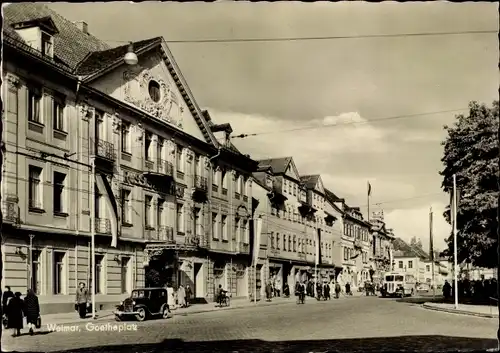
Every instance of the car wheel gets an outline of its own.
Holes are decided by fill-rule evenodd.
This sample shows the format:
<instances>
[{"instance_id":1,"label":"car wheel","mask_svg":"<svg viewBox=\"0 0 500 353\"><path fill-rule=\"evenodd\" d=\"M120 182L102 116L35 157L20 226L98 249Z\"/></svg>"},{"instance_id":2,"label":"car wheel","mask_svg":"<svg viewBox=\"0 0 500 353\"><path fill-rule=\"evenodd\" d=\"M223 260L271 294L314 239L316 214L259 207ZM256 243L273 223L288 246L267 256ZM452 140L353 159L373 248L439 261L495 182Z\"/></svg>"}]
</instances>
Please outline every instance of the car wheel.
<instances>
[{"instance_id":1,"label":"car wheel","mask_svg":"<svg viewBox=\"0 0 500 353\"><path fill-rule=\"evenodd\" d=\"M162 311L162 315L163 319L168 319L170 314L170 311L167 305L165 305Z\"/></svg>"},{"instance_id":2,"label":"car wheel","mask_svg":"<svg viewBox=\"0 0 500 353\"><path fill-rule=\"evenodd\" d=\"M138 308L137 310L138 314L136 316L137 321L141 321L140 322L147 320L146 319L147 314L145 309L143 308Z\"/></svg>"},{"instance_id":3,"label":"car wheel","mask_svg":"<svg viewBox=\"0 0 500 353\"><path fill-rule=\"evenodd\" d=\"M121 317L116 315L115 317L115 321L122 321Z\"/></svg>"}]
</instances>

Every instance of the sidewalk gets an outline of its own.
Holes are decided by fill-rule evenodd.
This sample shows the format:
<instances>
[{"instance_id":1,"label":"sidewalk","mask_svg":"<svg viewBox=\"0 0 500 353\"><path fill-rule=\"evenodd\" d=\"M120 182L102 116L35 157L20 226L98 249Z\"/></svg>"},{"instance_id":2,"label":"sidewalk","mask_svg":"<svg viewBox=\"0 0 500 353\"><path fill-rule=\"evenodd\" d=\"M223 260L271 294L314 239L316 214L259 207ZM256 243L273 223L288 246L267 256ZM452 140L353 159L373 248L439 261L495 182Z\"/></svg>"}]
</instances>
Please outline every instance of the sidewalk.
<instances>
[{"instance_id":1,"label":"sidewalk","mask_svg":"<svg viewBox=\"0 0 500 353\"><path fill-rule=\"evenodd\" d=\"M496 306L473 305L463 304L459 304L456 310L454 304L442 303L435 303L427 302L423 304L423 307L427 309L451 313L468 315L481 317L488 318L499 318L498 307Z\"/></svg>"}]
</instances>

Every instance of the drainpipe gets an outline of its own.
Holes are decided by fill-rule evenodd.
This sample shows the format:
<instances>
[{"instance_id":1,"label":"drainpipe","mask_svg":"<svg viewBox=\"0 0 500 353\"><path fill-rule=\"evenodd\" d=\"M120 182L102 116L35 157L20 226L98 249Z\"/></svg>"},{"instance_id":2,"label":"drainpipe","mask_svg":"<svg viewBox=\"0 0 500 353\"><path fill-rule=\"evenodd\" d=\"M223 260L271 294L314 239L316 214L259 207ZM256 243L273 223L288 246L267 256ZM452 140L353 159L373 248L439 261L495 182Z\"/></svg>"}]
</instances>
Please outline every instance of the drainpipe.
<instances>
[{"instance_id":1,"label":"drainpipe","mask_svg":"<svg viewBox=\"0 0 500 353\"><path fill-rule=\"evenodd\" d=\"M222 148L222 147L219 146L218 149L218 153L212 157L210 158L209 159L207 163L208 164L210 164L211 161L219 156L220 156Z\"/></svg>"}]
</instances>

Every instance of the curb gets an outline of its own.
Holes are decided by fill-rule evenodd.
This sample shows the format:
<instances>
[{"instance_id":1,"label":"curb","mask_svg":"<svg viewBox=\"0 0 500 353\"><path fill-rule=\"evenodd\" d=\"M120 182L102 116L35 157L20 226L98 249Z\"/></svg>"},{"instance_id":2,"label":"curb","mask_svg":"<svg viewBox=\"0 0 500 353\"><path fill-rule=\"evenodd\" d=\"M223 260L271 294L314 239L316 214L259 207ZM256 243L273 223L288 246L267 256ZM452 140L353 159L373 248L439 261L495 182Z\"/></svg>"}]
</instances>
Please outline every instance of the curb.
<instances>
[{"instance_id":1,"label":"curb","mask_svg":"<svg viewBox=\"0 0 500 353\"><path fill-rule=\"evenodd\" d=\"M216 307L215 306L213 310L193 310L188 312L180 313L175 313L175 311L173 311L174 317L177 316L188 316L192 314L209 313L209 312L222 311L241 309L250 308L280 305L292 303L295 301L282 301L280 302L269 302L265 304L259 304L253 305L255 304L244 306L238 306L220 307Z\"/></svg>"},{"instance_id":2,"label":"curb","mask_svg":"<svg viewBox=\"0 0 500 353\"><path fill-rule=\"evenodd\" d=\"M422 304L423 308L430 310L445 312L449 313L466 315L479 317L486 318L499 318L499 314L487 314L461 310L445 308L437 307L430 305L426 304Z\"/></svg>"}]
</instances>

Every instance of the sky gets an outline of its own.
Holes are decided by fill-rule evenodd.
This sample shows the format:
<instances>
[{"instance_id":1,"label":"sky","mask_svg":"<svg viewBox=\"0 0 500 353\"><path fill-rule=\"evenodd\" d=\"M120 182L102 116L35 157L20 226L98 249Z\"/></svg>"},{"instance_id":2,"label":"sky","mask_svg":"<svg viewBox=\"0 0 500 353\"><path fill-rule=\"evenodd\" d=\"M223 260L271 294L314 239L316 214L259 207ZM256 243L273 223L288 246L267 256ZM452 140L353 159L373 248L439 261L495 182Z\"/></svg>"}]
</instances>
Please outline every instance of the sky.
<instances>
[{"instance_id":1,"label":"sky","mask_svg":"<svg viewBox=\"0 0 500 353\"><path fill-rule=\"evenodd\" d=\"M453 123L455 114L465 112L472 99L490 105L498 96L498 12L496 3L473 3L425 2L411 3L320 2L312 3L286 2L265 3L225 2L211 3L127 3L49 4L52 8L71 21L87 21L90 33L114 46L123 45L122 41L132 41L161 36L167 41L206 39L269 38L348 36L494 30L492 34L478 34L269 42L211 43L169 43L170 48L199 105L208 110L216 123L231 122L235 135L257 133L264 134L232 141L240 150L255 159L292 156L300 174L321 174L325 186L353 206L358 206L367 214L367 181L371 183L370 211L383 210L388 228L393 228L396 236L408 241L414 236L421 239L426 250L429 243L429 209L434 210L434 247L443 250L451 228L441 216L448 203L448 196L441 192L442 140L447 136L442 126ZM302 127L317 127L313 129L283 132ZM447 111L447 113L420 115L416 114Z\"/></svg>"}]
</instances>

